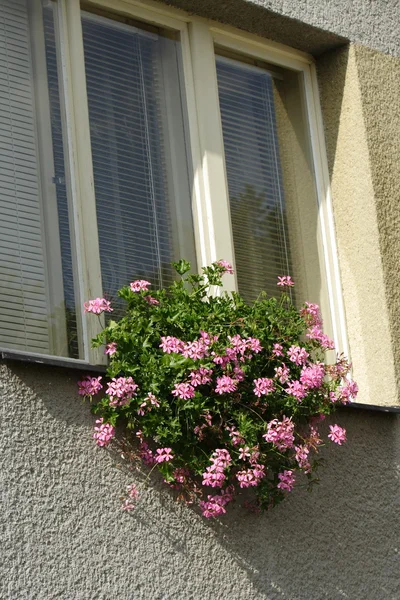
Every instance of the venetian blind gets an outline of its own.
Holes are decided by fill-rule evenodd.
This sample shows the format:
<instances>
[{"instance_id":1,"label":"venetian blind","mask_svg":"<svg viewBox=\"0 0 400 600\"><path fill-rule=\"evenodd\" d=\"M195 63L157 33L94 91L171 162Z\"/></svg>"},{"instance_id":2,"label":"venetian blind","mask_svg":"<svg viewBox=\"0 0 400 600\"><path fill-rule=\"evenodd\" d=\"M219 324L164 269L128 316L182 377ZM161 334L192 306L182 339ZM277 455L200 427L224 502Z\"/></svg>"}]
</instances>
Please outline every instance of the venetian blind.
<instances>
[{"instance_id":1,"label":"venetian blind","mask_svg":"<svg viewBox=\"0 0 400 600\"><path fill-rule=\"evenodd\" d=\"M275 115L272 77L267 71L233 60L217 56L217 73L229 195L239 292L249 301L254 300L263 289L270 295L277 295L277 275L291 274L283 189Z\"/></svg>"},{"instance_id":2,"label":"venetian blind","mask_svg":"<svg viewBox=\"0 0 400 600\"><path fill-rule=\"evenodd\" d=\"M170 117L166 106L169 82L164 79L163 64L167 61L175 79L177 68L177 42L109 19L83 13L82 20L92 153L103 287L106 297L114 299L118 288L137 278L144 278L156 286L168 284L172 280L171 262L179 256L180 250L175 229L178 216L175 210L171 171L168 159L170 148L167 139ZM174 136L178 137L182 127L181 106L175 106ZM190 208L186 158L180 166L180 177L186 179L186 203ZM191 234L189 244L193 244L193 232Z\"/></svg>"},{"instance_id":3,"label":"venetian blind","mask_svg":"<svg viewBox=\"0 0 400 600\"><path fill-rule=\"evenodd\" d=\"M32 74L27 7L25 0L0 0L0 209L1 213L0 228L0 250L2 258L0 265L0 346L34 352L51 353L48 324L46 282L44 260L45 250L43 246L42 215L40 200L40 184L38 174L37 147L33 101Z\"/></svg>"}]
</instances>

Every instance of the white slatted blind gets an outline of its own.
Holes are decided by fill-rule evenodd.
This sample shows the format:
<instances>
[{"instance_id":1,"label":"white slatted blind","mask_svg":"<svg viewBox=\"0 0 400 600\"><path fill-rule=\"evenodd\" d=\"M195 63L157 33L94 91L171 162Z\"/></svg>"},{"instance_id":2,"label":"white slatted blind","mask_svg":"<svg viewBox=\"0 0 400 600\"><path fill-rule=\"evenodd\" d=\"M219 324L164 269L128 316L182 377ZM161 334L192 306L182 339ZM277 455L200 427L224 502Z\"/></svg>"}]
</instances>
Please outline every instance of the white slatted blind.
<instances>
[{"instance_id":1,"label":"white slatted blind","mask_svg":"<svg viewBox=\"0 0 400 600\"><path fill-rule=\"evenodd\" d=\"M240 293L249 301L254 300L262 289L272 296L277 294L277 276L291 273L284 200L274 105L272 76L267 72L223 57L217 57L217 73L231 214L237 275Z\"/></svg>"},{"instance_id":2,"label":"white slatted blind","mask_svg":"<svg viewBox=\"0 0 400 600\"><path fill-rule=\"evenodd\" d=\"M38 175L37 146L33 100L32 71L26 0L0 0L0 221L0 346L34 352L51 353L48 324L46 281L44 263L45 250L43 245L42 216L40 202L40 184Z\"/></svg>"},{"instance_id":3,"label":"white slatted blind","mask_svg":"<svg viewBox=\"0 0 400 600\"><path fill-rule=\"evenodd\" d=\"M179 166L179 186L184 188L184 205L177 215L175 196L178 192L173 186L169 154L177 151L171 147L167 129L172 126L175 142L184 149L182 108L178 100L172 111L167 109L168 86L179 87L178 59L178 42L104 18L83 13L82 18L92 155L93 162L103 287L106 296L113 299L118 288L137 278L149 280L155 286L169 284L172 278L171 261L183 256L191 258L193 254L193 227L190 216L187 220L185 249L178 241L177 219L185 220L185 211L191 210L186 155ZM163 63L168 63L169 81L164 80Z\"/></svg>"}]
</instances>

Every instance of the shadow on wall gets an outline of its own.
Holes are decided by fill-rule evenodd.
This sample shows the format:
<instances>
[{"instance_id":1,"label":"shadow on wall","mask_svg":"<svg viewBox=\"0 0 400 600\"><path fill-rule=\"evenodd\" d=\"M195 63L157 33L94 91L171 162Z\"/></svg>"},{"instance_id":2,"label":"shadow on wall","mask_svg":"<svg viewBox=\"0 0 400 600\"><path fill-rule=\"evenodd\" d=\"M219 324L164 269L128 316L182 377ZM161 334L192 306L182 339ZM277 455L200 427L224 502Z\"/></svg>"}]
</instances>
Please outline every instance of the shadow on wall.
<instances>
[{"instance_id":1,"label":"shadow on wall","mask_svg":"<svg viewBox=\"0 0 400 600\"><path fill-rule=\"evenodd\" d=\"M151 499L129 516L110 507L121 490L116 479L108 489L103 487L101 465L106 463L107 452L93 447L94 462L88 466L88 471L99 469L92 479L98 485L85 493L96 502L95 514L108 560L114 537L122 533L126 546L123 550L124 559L152 579L155 592L151 598L204 598L228 600L235 598L310 600L334 599L391 600L400 597L398 573L399 541L398 515L400 510L399 478L400 446L400 420L398 415L374 413L352 409L341 409L334 419L347 428L349 443L343 447L329 447L322 450L327 465L321 470L321 484L310 494L298 488L286 502L268 513L258 516L235 507L229 515L216 522L203 521L194 510L176 505L169 491L161 488L160 481L156 476L145 493ZM42 438L44 442L55 447L49 449L49 456L62 455L62 440L75 436L77 448L76 455L66 455L67 466L60 470L60 480L76 482L67 493L72 496L80 491L77 480L86 476L77 469L79 446L91 445L89 426L94 423L88 407L76 395L76 381L82 373L39 366L11 364L15 384L40 398L39 422L49 429L49 435ZM177 572L161 571L156 543L160 543ZM176 588L172 596L159 591L167 574L186 588ZM138 535L154 554L149 558L133 555ZM239 587L234 593L230 586L239 575L253 593ZM203 592L201 596L187 592L200 576ZM36 477L43 479L49 466L44 465ZM220 555L225 555L225 572L219 563ZM138 598L151 599L147 592L139 592ZM64 516L73 520L81 518L78 513ZM71 499L69 503L83 502L81 498ZM89 511L94 508L80 506L79 510ZM83 522L92 518L83 512ZM87 436L87 440L76 439L77 436ZM127 518L133 525L126 528Z\"/></svg>"}]
</instances>

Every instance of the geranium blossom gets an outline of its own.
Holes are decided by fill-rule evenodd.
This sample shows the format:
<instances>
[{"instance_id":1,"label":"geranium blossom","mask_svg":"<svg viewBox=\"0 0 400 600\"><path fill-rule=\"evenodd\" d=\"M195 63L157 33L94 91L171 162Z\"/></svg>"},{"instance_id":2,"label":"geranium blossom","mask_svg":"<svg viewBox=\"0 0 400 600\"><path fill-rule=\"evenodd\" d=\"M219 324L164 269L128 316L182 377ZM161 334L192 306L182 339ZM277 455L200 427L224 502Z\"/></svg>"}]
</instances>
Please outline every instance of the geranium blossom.
<instances>
[{"instance_id":1,"label":"geranium blossom","mask_svg":"<svg viewBox=\"0 0 400 600\"><path fill-rule=\"evenodd\" d=\"M234 274L234 271L232 266L228 261L224 260L220 260L216 262L217 265L224 269L224 272L230 274Z\"/></svg>"},{"instance_id":2,"label":"geranium blossom","mask_svg":"<svg viewBox=\"0 0 400 600\"><path fill-rule=\"evenodd\" d=\"M172 453L172 449L170 448L163 448L155 450L157 454L154 460L158 463L166 462L170 461L174 459L174 455Z\"/></svg>"},{"instance_id":3,"label":"geranium blossom","mask_svg":"<svg viewBox=\"0 0 400 600\"><path fill-rule=\"evenodd\" d=\"M233 498L233 487L230 487L225 490L221 490L220 495L208 495L207 501L200 501L200 508L204 517L209 518L216 517L226 513L225 507L227 503L231 502Z\"/></svg>"},{"instance_id":4,"label":"geranium blossom","mask_svg":"<svg viewBox=\"0 0 400 600\"><path fill-rule=\"evenodd\" d=\"M281 344L277 343L276 342L273 346L272 354L276 357L280 357L284 356L283 350L283 346Z\"/></svg>"},{"instance_id":5,"label":"geranium blossom","mask_svg":"<svg viewBox=\"0 0 400 600\"><path fill-rule=\"evenodd\" d=\"M266 395L274 391L275 390L275 386L273 380L268 378L261 378L254 380L254 394L259 397L261 397L261 395Z\"/></svg>"},{"instance_id":6,"label":"geranium blossom","mask_svg":"<svg viewBox=\"0 0 400 600\"><path fill-rule=\"evenodd\" d=\"M284 416L282 421L275 419L269 422L267 426L267 433L262 436L267 442L271 442L280 450L286 450L294 445L294 424L291 419Z\"/></svg>"},{"instance_id":7,"label":"geranium blossom","mask_svg":"<svg viewBox=\"0 0 400 600\"><path fill-rule=\"evenodd\" d=\"M150 295L147 295L142 298L149 304L152 305L159 305L160 303L158 300Z\"/></svg>"},{"instance_id":8,"label":"geranium blossom","mask_svg":"<svg viewBox=\"0 0 400 600\"><path fill-rule=\"evenodd\" d=\"M193 398L195 394L195 391L192 385L187 383L181 383L177 384L174 384L174 389L171 393L175 396L185 400L188 399Z\"/></svg>"},{"instance_id":9,"label":"geranium blossom","mask_svg":"<svg viewBox=\"0 0 400 600\"><path fill-rule=\"evenodd\" d=\"M309 356L308 352L303 348L296 346L292 345L287 352L287 355L289 359L297 365L301 365L305 364Z\"/></svg>"},{"instance_id":10,"label":"geranium blossom","mask_svg":"<svg viewBox=\"0 0 400 600\"><path fill-rule=\"evenodd\" d=\"M317 363L311 365L307 367L303 367L301 372L300 379L301 382L306 389L320 388L322 384L324 379L325 373L324 363Z\"/></svg>"},{"instance_id":11,"label":"geranium blossom","mask_svg":"<svg viewBox=\"0 0 400 600\"><path fill-rule=\"evenodd\" d=\"M315 326L322 329L322 319L319 305L314 303L306 302L304 308L300 312L309 327Z\"/></svg>"},{"instance_id":12,"label":"geranium blossom","mask_svg":"<svg viewBox=\"0 0 400 600\"><path fill-rule=\"evenodd\" d=\"M105 354L110 356L114 355L117 351L117 346L116 342L112 342L108 344L107 345L104 352Z\"/></svg>"},{"instance_id":13,"label":"geranium blossom","mask_svg":"<svg viewBox=\"0 0 400 600\"><path fill-rule=\"evenodd\" d=\"M173 353L180 353L184 349L185 343L177 338L172 336L161 336L161 342L160 346L164 352L168 354Z\"/></svg>"},{"instance_id":14,"label":"geranium blossom","mask_svg":"<svg viewBox=\"0 0 400 600\"><path fill-rule=\"evenodd\" d=\"M275 370L276 376L282 384L288 381L289 379L290 371L288 367L283 363L280 367L275 367Z\"/></svg>"},{"instance_id":15,"label":"geranium blossom","mask_svg":"<svg viewBox=\"0 0 400 600\"><path fill-rule=\"evenodd\" d=\"M113 310L109 301L104 298L96 298L96 299L85 302L84 305L85 312L90 312L94 314L100 314L104 312L112 312Z\"/></svg>"},{"instance_id":16,"label":"geranium blossom","mask_svg":"<svg viewBox=\"0 0 400 600\"><path fill-rule=\"evenodd\" d=\"M223 376L218 378L217 379L217 385L215 389L216 393L221 394L234 392L237 388L237 383L235 380L228 376Z\"/></svg>"},{"instance_id":17,"label":"geranium blossom","mask_svg":"<svg viewBox=\"0 0 400 600\"><path fill-rule=\"evenodd\" d=\"M334 342L325 334L323 332L319 326L311 326L305 336L311 340L315 341L325 350L334 349Z\"/></svg>"},{"instance_id":18,"label":"geranium blossom","mask_svg":"<svg viewBox=\"0 0 400 600\"><path fill-rule=\"evenodd\" d=\"M280 483L277 486L278 489L281 489L288 492L292 491L295 481L295 475L294 475L292 470L284 470L283 473L278 473L278 478L280 479Z\"/></svg>"},{"instance_id":19,"label":"geranium blossom","mask_svg":"<svg viewBox=\"0 0 400 600\"><path fill-rule=\"evenodd\" d=\"M247 446L244 447L239 449L239 460L246 460L246 458L250 458L250 448Z\"/></svg>"},{"instance_id":20,"label":"geranium blossom","mask_svg":"<svg viewBox=\"0 0 400 600\"><path fill-rule=\"evenodd\" d=\"M286 389L287 394L288 394L294 397L299 401L301 401L306 395L306 394L307 389L300 381L296 380L288 383Z\"/></svg>"},{"instance_id":21,"label":"geranium blossom","mask_svg":"<svg viewBox=\"0 0 400 600\"><path fill-rule=\"evenodd\" d=\"M138 389L138 385L134 381L132 377L121 377L117 378L113 378L109 383L106 392L110 398L110 406L123 406L129 403L133 396L136 396L136 390Z\"/></svg>"},{"instance_id":22,"label":"geranium blossom","mask_svg":"<svg viewBox=\"0 0 400 600\"><path fill-rule=\"evenodd\" d=\"M136 280L130 283L130 288L132 292L137 293L141 291L148 291L148 287L149 285L150 287L151 283L145 280Z\"/></svg>"},{"instance_id":23,"label":"geranium blossom","mask_svg":"<svg viewBox=\"0 0 400 600\"><path fill-rule=\"evenodd\" d=\"M193 387L197 387L199 385L204 385L211 382L212 369L202 367L199 369L195 370L190 373L190 377L191 381L190 382Z\"/></svg>"},{"instance_id":24,"label":"geranium blossom","mask_svg":"<svg viewBox=\"0 0 400 600\"><path fill-rule=\"evenodd\" d=\"M108 445L115 434L115 429L112 425L108 423L104 423L104 418L99 418L101 419L96 420L96 426L94 428L93 438L95 439L97 445L103 447Z\"/></svg>"},{"instance_id":25,"label":"geranium blossom","mask_svg":"<svg viewBox=\"0 0 400 600\"><path fill-rule=\"evenodd\" d=\"M216 449L211 458L211 464L202 475L203 479L202 484L207 486L214 487L222 487L226 477L223 471L231 465L231 457L228 451L224 449Z\"/></svg>"},{"instance_id":26,"label":"geranium blossom","mask_svg":"<svg viewBox=\"0 0 400 600\"><path fill-rule=\"evenodd\" d=\"M333 442L339 445L342 445L342 443L346 442L346 431L345 429L340 427L339 425L335 424L336 425L331 425L329 426L330 432L328 436Z\"/></svg>"},{"instance_id":27,"label":"geranium blossom","mask_svg":"<svg viewBox=\"0 0 400 600\"><path fill-rule=\"evenodd\" d=\"M86 378L78 382L78 394L84 396L97 394L103 387L101 383L102 378L101 376L97 377L86 376Z\"/></svg>"},{"instance_id":28,"label":"geranium blossom","mask_svg":"<svg viewBox=\"0 0 400 600\"><path fill-rule=\"evenodd\" d=\"M281 287L291 287L295 285L292 279L291 280L291 276L278 276L278 281L277 285Z\"/></svg>"}]
</instances>

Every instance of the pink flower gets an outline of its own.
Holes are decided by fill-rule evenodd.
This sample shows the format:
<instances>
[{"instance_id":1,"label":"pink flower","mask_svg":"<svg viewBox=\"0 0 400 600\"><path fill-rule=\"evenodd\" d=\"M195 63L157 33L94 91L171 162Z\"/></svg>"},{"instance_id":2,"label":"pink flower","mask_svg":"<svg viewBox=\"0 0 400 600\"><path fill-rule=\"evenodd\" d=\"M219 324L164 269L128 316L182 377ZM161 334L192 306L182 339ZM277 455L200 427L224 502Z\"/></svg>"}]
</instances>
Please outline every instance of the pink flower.
<instances>
[{"instance_id":1,"label":"pink flower","mask_svg":"<svg viewBox=\"0 0 400 600\"><path fill-rule=\"evenodd\" d=\"M202 474L203 480L202 484L207 486L216 487L222 487L226 477L223 471L231 465L231 459L230 455L228 451L224 449L216 449L211 458L211 466L207 467L206 471Z\"/></svg>"},{"instance_id":2,"label":"pink flower","mask_svg":"<svg viewBox=\"0 0 400 600\"><path fill-rule=\"evenodd\" d=\"M99 418L101 419L96 420L97 428L95 425L94 430L93 439L95 439L97 445L103 447L108 445L115 434L115 428L111 424L103 422L103 418Z\"/></svg>"},{"instance_id":3,"label":"pink flower","mask_svg":"<svg viewBox=\"0 0 400 600\"><path fill-rule=\"evenodd\" d=\"M255 386L253 391L256 396L261 397L261 395L266 395L274 391L275 390L275 386L273 380L268 378L261 378L254 380L254 382Z\"/></svg>"},{"instance_id":4,"label":"pink flower","mask_svg":"<svg viewBox=\"0 0 400 600\"><path fill-rule=\"evenodd\" d=\"M208 355L209 349L208 351L208 346L204 343L203 339L199 339L201 340L196 340L192 342L185 343L182 353L186 358L190 358L194 360L201 359Z\"/></svg>"},{"instance_id":5,"label":"pink flower","mask_svg":"<svg viewBox=\"0 0 400 600\"><path fill-rule=\"evenodd\" d=\"M276 357L280 357L284 356L283 352L283 348L281 344L277 343L276 342L273 346L273 349L272 354Z\"/></svg>"},{"instance_id":6,"label":"pink flower","mask_svg":"<svg viewBox=\"0 0 400 600\"><path fill-rule=\"evenodd\" d=\"M308 352L303 348L296 346L292 345L289 349L287 353L287 355L291 361L295 363L297 365L302 365L306 363L307 359L309 356Z\"/></svg>"},{"instance_id":7,"label":"pink flower","mask_svg":"<svg viewBox=\"0 0 400 600\"><path fill-rule=\"evenodd\" d=\"M345 429L340 427L339 425L335 424L336 425L331 425L329 426L330 430L330 434L329 432L328 437L329 438L335 443L339 445L342 445L342 443L346 442L346 431Z\"/></svg>"},{"instance_id":8,"label":"pink flower","mask_svg":"<svg viewBox=\"0 0 400 600\"><path fill-rule=\"evenodd\" d=\"M286 393L294 397L299 401L301 401L306 395L306 389L307 389L300 381L294 380L296 381L289 382L286 389Z\"/></svg>"},{"instance_id":9,"label":"pink flower","mask_svg":"<svg viewBox=\"0 0 400 600\"><path fill-rule=\"evenodd\" d=\"M311 327L315 326L322 329L322 319L319 305L307 302L306 302L304 308L300 312L301 315L305 320L308 326Z\"/></svg>"},{"instance_id":10,"label":"pink flower","mask_svg":"<svg viewBox=\"0 0 400 600\"><path fill-rule=\"evenodd\" d=\"M161 342L160 346L164 352L168 354L173 353L179 353L183 350L184 346L184 342L175 337L171 336L167 336L165 337L161 337Z\"/></svg>"},{"instance_id":11,"label":"pink flower","mask_svg":"<svg viewBox=\"0 0 400 600\"><path fill-rule=\"evenodd\" d=\"M148 291L148 287L149 285L150 287L151 283L145 280L134 280L136 281L130 283L130 288L132 292L136 293L142 291Z\"/></svg>"},{"instance_id":12,"label":"pink flower","mask_svg":"<svg viewBox=\"0 0 400 600\"><path fill-rule=\"evenodd\" d=\"M234 392L237 388L237 383L235 380L228 376L224 376L217 378L217 385L215 389L215 392L221 395L221 394Z\"/></svg>"},{"instance_id":13,"label":"pink flower","mask_svg":"<svg viewBox=\"0 0 400 600\"><path fill-rule=\"evenodd\" d=\"M306 445L301 445L303 446L295 446L295 452L296 450L295 458L300 468L305 470L306 473L309 473L311 470L311 466L309 460L309 454L310 450L309 449Z\"/></svg>"},{"instance_id":14,"label":"pink flower","mask_svg":"<svg viewBox=\"0 0 400 600\"><path fill-rule=\"evenodd\" d=\"M239 449L239 460L246 460L247 457L250 457L250 451L249 453L250 448L247 446L246 446Z\"/></svg>"},{"instance_id":15,"label":"pink flower","mask_svg":"<svg viewBox=\"0 0 400 600\"><path fill-rule=\"evenodd\" d=\"M278 281L277 285L281 287L291 287L295 285L292 279L291 280L291 276L278 276Z\"/></svg>"},{"instance_id":16,"label":"pink flower","mask_svg":"<svg viewBox=\"0 0 400 600\"><path fill-rule=\"evenodd\" d=\"M121 510L126 511L130 511L134 509L135 508L135 504L129 499L125 499L122 504L121 506Z\"/></svg>"},{"instance_id":17,"label":"pink flower","mask_svg":"<svg viewBox=\"0 0 400 600\"><path fill-rule=\"evenodd\" d=\"M282 384L288 381L289 379L290 372L288 367L283 363L280 367L276 367L275 370L276 376Z\"/></svg>"},{"instance_id":18,"label":"pink flower","mask_svg":"<svg viewBox=\"0 0 400 600\"><path fill-rule=\"evenodd\" d=\"M187 383L177 383L179 384L174 384L174 389L171 393L175 396L185 400L188 399L193 398L195 394L195 391L192 385Z\"/></svg>"},{"instance_id":19,"label":"pink flower","mask_svg":"<svg viewBox=\"0 0 400 600\"><path fill-rule=\"evenodd\" d=\"M232 426L233 427L226 427L226 429L229 433L230 438L231 436L232 443L235 447L245 442L243 438L237 430Z\"/></svg>"},{"instance_id":20,"label":"pink flower","mask_svg":"<svg viewBox=\"0 0 400 600\"><path fill-rule=\"evenodd\" d=\"M265 476L265 469L264 465L255 464L251 468L240 471L236 474L236 477L239 482L239 486L242 488L252 487L256 487L261 479Z\"/></svg>"},{"instance_id":21,"label":"pink flower","mask_svg":"<svg viewBox=\"0 0 400 600\"><path fill-rule=\"evenodd\" d=\"M267 426L267 433L262 436L266 441L272 443L280 450L284 450L293 446L294 442L294 424L291 419L284 416L282 421L275 419L269 422Z\"/></svg>"},{"instance_id":22,"label":"pink flower","mask_svg":"<svg viewBox=\"0 0 400 600\"><path fill-rule=\"evenodd\" d=\"M325 350L334 349L334 342L325 334L324 334L319 326L313 326L307 331L306 337L311 340L315 341Z\"/></svg>"},{"instance_id":23,"label":"pink flower","mask_svg":"<svg viewBox=\"0 0 400 600\"><path fill-rule=\"evenodd\" d=\"M256 338L251 338L251 337L247 339L247 345L249 349L253 352L257 354L257 353L261 352L262 348L260 340Z\"/></svg>"},{"instance_id":24,"label":"pink flower","mask_svg":"<svg viewBox=\"0 0 400 600\"><path fill-rule=\"evenodd\" d=\"M343 387L338 388L338 397L341 402L345 404L352 400L356 398L358 391L358 386L356 382L352 381L347 381Z\"/></svg>"},{"instance_id":25,"label":"pink flower","mask_svg":"<svg viewBox=\"0 0 400 600\"><path fill-rule=\"evenodd\" d=\"M117 346L116 342L112 342L108 344L107 344L104 354L111 356L115 354L117 351Z\"/></svg>"},{"instance_id":26,"label":"pink flower","mask_svg":"<svg viewBox=\"0 0 400 600\"><path fill-rule=\"evenodd\" d=\"M160 448L162 449L157 449L157 455L155 459L157 463L167 462L174 459L174 457L172 454L172 449L170 448Z\"/></svg>"},{"instance_id":27,"label":"pink flower","mask_svg":"<svg viewBox=\"0 0 400 600\"><path fill-rule=\"evenodd\" d=\"M233 497L233 488L230 487L225 490L221 490L220 495L208 495L208 501L200 501L200 508L204 517L209 518L216 517L226 513L225 505L232 501Z\"/></svg>"},{"instance_id":28,"label":"pink flower","mask_svg":"<svg viewBox=\"0 0 400 600\"><path fill-rule=\"evenodd\" d=\"M158 300L150 295L146 295L148 296L144 296L144 299L148 304L153 305L159 305L160 303Z\"/></svg>"},{"instance_id":29,"label":"pink flower","mask_svg":"<svg viewBox=\"0 0 400 600\"><path fill-rule=\"evenodd\" d=\"M111 308L110 302L103 298L96 298L96 299L85 302L84 305L85 312L90 312L96 314L100 314L103 312L112 312L114 308Z\"/></svg>"},{"instance_id":30,"label":"pink flower","mask_svg":"<svg viewBox=\"0 0 400 600\"><path fill-rule=\"evenodd\" d=\"M156 397L151 393L148 394L148 395L141 404L137 412L139 415L144 416L145 412L149 412L152 410L153 406L158 408L160 405Z\"/></svg>"},{"instance_id":31,"label":"pink flower","mask_svg":"<svg viewBox=\"0 0 400 600\"><path fill-rule=\"evenodd\" d=\"M310 389L317 388L321 387L323 383L325 372L324 363L316 363L318 364L313 364L307 367L303 367L301 373L300 380L306 389Z\"/></svg>"},{"instance_id":32,"label":"pink flower","mask_svg":"<svg viewBox=\"0 0 400 600\"><path fill-rule=\"evenodd\" d=\"M224 260L220 260L215 263L215 264L223 268L225 273L231 274L235 274L234 273L232 265L228 262Z\"/></svg>"},{"instance_id":33,"label":"pink flower","mask_svg":"<svg viewBox=\"0 0 400 600\"><path fill-rule=\"evenodd\" d=\"M78 382L79 389L78 390L78 394L84 396L97 394L101 390L103 386L100 382L102 378L101 376L97 377L86 376L84 380Z\"/></svg>"},{"instance_id":34,"label":"pink flower","mask_svg":"<svg viewBox=\"0 0 400 600\"><path fill-rule=\"evenodd\" d=\"M197 387L199 385L204 385L211 382L212 369L202 367L197 370L191 371L190 376L191 381L190 382L193 387Z\"/></svg>"},{"instance_id":35,"label":"pink flower","mask_svg":"<svg viewBox=\"0 0 400 600\"><path fill-rule=\"evenodd\" d=\"M280 483L277 486L278 489L281 489L290 492L293 488L295 481L295 477L292 470L284 470L283 473L278 473L278 478L280 479Z\"/></svg>"},{"instance_id":36,"label":"pink flower","mask_svg":"<svg viewBox=\"0 0 400 600\"><path fill-rule=\"evenodd\" d=\"M114 378L109 382L108 387L106 391L110 398L110 406L114 407L127 405L134 395L136 397L136 391L139 387L134 381L132 377L120 377L118 378Z\"/></svg>"}]
</instances>

